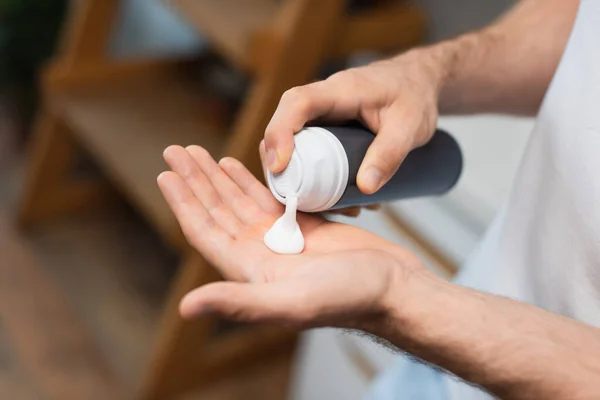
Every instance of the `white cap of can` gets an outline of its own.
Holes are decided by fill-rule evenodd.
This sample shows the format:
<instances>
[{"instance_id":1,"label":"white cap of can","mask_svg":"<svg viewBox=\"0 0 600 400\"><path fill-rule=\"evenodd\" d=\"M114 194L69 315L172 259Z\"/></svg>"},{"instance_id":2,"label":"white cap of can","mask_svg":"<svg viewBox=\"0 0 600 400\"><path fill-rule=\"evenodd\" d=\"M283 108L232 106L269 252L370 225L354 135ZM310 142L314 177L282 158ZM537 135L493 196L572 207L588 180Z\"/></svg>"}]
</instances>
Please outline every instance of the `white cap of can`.
<instances>
[{"instance_id":1,"label":"white cap of can","mask_svg":"<svg viewBox=\"0 0 600 400\"><path fill-rule=\"evenodd\" d=\"M286 169L280 173L275 174L268 172L267 177L269 188L277 200L286 205L286 197L295 194L298 199L298 210L305 212L320 212L328 210L339 201L346 189L348 183L349 165L347 155L340 141L329 131L320 127L308 127L296 134L294 138L295 146L292 157Z\"/></svg>"}]
</instances>

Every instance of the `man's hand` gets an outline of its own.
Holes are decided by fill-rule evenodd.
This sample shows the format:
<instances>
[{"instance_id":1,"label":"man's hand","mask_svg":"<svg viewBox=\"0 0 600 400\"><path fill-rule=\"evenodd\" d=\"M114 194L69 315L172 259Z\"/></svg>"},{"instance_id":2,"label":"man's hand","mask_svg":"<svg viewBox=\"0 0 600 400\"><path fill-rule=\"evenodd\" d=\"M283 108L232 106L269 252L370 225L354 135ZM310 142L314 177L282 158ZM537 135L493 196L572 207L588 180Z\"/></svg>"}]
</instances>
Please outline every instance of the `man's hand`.
<instances>
[{"instance_id":1,"label":"man's hand","mask_svg":"<svg viewBox=\"0 0 600 400\"><path fill-rule=\"evenodd\" d=\"M426 59L430 56L421 51L413 51L390 60L380 61L365 67L351 69L334 74L326 80L291 89L284 94L274 115L266 130L265 141L266 149L266 166L273 172L280 172L287 166L293 151L293 136L309 122L317 120L338 121L359 120L378 135L369 149L358 173L357 184L364 193L371 194L380 189L394 174L409 151L427 142L435 131L437 120L437 101L441 75L439 70L430 66L436 65Z\"/></svg>"},{"instance_id":2,"label":"man's hand","mask_svg":"<svg viewBox=\"0 0 600 400\"><path fill-rule=\"evenodd\" d=\"M319 216L298 213L298 220L305 238L306 247L301 255L279 255L268 249L262 241L265 233L283 212L283 206L277 202L269 191L238 161L226 157L218 165L203 148L195 146L184 148L174 146L167 149L164 155L173 172L162 173L158 180L160 188L179 221L188 240L197 249L230 281L210 284L192 291L181 303L181 313L190 319L211 312L230 319L251 322L271 322L299 327L336 326L362 329L385 317L390 288L394 285L396 300L409 293L409 277L429 273L415 256L406 250L366 231L344 224L329 222Z\"/></svg>"},{"instance_id":3,"label":"man's hand","mask_svg":"<svg viewBox=\"0 0 600 400\"><path fill-rule=\"evenodd\" d=\"M284 210L267 189L237 161L225 158L218 165L203 148L192 146L186 149L171 146L164 154L173 171L160 174L158 183L190 243L208 259L229 282L212 283L196 289L185 297L181 304L181 312L187 319L211 313L237 321L274 323L302 328L329 326L359 329L382 337L399 348L482 386L503 398L528 399L600 399L600 330L515 301L474 291L451 284L428 272L412 253L370 233L348 225L329 222L318 216L297 214L306 242L305 251L299 255L277 255L262 243L265 232Z\"/></svg>"},{"instance_id":4,"label":"man's hand","mask_svg":"<svg viewBox=\"0 0 600 400\"><path fill-rule=\"evenodd\" d=\"M281 172L287 165L293 152L293 136L309 123L324 120L328 122L359 120L377 135L359 171L357 183L363 193L372 194L384 185L397 170L409 151L427 142L435 131L439 108L443 113L468 114L478 112L499 112L531 115L536 113L558 64L571 30L579 2L575 0L527 0L518 2L515 8L484 30L466 34L455 39L412 50L391 59L337 73L325 80L288 90L283 96L265 134L266 153L265 163L271 172Z\"/></svg>"},{"instance_id":5,"label":"man's hand","mask_svg":"<svg viewBox=\"0 0 600 400\"><path fill-rule=\"evenodd\" d=\"M325 213L329 214L338 214L343 215L349 217L358 217L361 213L364 207L355 206L357 207L351 207L340 209L332 210ZM268 179L267 173L268 173L266 158L267 159L265 143L264 140L260 143L259 150L260 156L263 167L263 171L265 175L265 183ZM381 204L373 204L365 207L368 211L369 210L375 211L381 208Z\"/></svg>"}]
</instances>

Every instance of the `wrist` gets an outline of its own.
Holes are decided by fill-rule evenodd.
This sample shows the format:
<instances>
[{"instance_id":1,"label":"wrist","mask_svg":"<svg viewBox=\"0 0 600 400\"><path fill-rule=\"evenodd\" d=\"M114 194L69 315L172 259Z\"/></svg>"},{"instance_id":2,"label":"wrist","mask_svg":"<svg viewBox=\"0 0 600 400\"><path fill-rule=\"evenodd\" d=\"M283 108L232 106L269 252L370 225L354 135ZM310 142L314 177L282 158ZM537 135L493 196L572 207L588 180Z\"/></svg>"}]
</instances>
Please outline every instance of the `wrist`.
<instances>
[{"instance_id":1,"label":"wrist","mask_svg":"<svg viewBox=\"0 0 600 400\"><path fill-rule=\"evenodd\" d=\"M480 63L482 44L489 35L488 31L480 31L465 34L456 38L412 50L408 53L415 53L410 57L415 57L419 63L427 72L429 78L435 88L439 110L443 113L465 112L467 107L465 99L465 88L469 86L473 77L473 68Z\"/></svg>"},{"instance_id":2,"label":"wrist","mask_svg":"<svg viewBox=\"0 0 600 400\"><path fill-rule=\"evenodd\" d=\"M399 273L391 279L389 291L382 301L383 317L371 333L386 339L399 348L419 357L433 361L436 357L429 352L444 348L446 340L452 341L455 336L453 322L461 312L461 302L467 304L468 290L438 276L421 264L421 268L398 268Z\"/></svg>"},{"instance_id":3,"label":"wrist","mask_svg":"<svg viewBox=\"0 0 600 400\"><path fill-rule=\"evenodd\" d=\"M453 41L446 41L423 47L418 47L396 57L400 63L408 61L415 64L421 72L425 74L426 78L438 97L451 78L453 74L451 70L453 65L453 61L456 56L457 47Z\"/></svg>"},{"instance_id":4,"label":"wrist","mask_svg":"<svg viewBox=\"0 0 600 400\"><path fill-rule=\"evenodd\" d=\"M475 373L486 366L481 360L486 360L494 344L483 345L481 338L487 338L492 342L485 317L490 312L487 295L455 284L428 272L412 274L405 279L394 282L384 304L385 316L374 332L369 332L387 340L401 350L439 367L450 371L467 380L475 381Z\"/></svg>"},{"instance_id":5,"label":"wrist","mask_svg":"<svg viewBox=\"0 0 600 400\"><path fill-rule=\"evenodd\" d=\"M395 65L394 70L398 73L397 77L402 83L410 75L412 83L416 82L421 94L421 98L426 102L431 110L435 110L435 119L437 119L438 110L445 110L455 108L450 104L456 97L455 89L457 77L456 66L460 57L462 38L446 41L427 46L412 49L395 57L391 60Z\"/></svg>"},{"instance_id":6,"label":"wrist","mask_svg":"<svg viewBox=\"0 0 600 400\"><path fill-rule=\"evenodd\" d=\"M429 305L435 298L435 292L449 283L434 274L424 266L422 268L406 271L406 269L393 278L390 285L390 289L383 300L382 305L387 323L384 329L394 329L387 334L398 336L410 336L412 331L417 330L421 324L420 319L426 317L430 312ZM396 330L402 330L397 333Z\"/></svg>"}]
</instances>

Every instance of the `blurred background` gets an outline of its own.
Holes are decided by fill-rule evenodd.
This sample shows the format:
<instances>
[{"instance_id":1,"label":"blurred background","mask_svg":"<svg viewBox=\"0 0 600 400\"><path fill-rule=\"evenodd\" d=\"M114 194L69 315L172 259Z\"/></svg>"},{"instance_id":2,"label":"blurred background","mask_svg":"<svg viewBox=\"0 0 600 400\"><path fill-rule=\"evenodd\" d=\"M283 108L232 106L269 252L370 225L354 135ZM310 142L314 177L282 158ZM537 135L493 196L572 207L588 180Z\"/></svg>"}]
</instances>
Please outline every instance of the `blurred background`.
<instances>
[{"instance_id":1,"label":"blurred background","mask_svg":"<svg viewBox=\"0 0 600 400\"><path fill-rule=\"evenodd\" d=\"M256 147L283 90L415 46L444 39L487 24L511 6L511 0L164 0L0 0L0 399L173 399L361 399L373 377L392 362L395 356L366 339L326 328L299 334L270 327L240 326L210 319L186 324L177 317L177 302L187 290L219 277L185 242L155 185L155 178L165 167L160 154L168 144L201 144L218 156L226 154L239 158L259 176ZM439 125L457 137L465 155L465 171L457 187L446 196L398 202L355 219L335 218L362 227L412 249L434 270L450 279L471 252L507 195L533 123L531 119L482 114L474 117L440 117Z\"/></svg>"}]
</instances>

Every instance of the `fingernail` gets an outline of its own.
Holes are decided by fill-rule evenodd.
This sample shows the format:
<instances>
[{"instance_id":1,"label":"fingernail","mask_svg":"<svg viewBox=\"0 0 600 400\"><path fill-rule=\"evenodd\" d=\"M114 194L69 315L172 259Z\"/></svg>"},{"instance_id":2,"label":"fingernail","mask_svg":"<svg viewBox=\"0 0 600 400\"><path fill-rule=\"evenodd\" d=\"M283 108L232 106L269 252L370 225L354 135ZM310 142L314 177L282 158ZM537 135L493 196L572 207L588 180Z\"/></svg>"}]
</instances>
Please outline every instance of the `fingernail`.
<instances>
[{"instance_id":1,"label":"fingernail","mask_svg":"<svg viewBox=\"0 0 600 400\"><path fill-rule=\"evenodd\" d=\"M272 169L276 167L277 161L277 154L275 150L271 149L269 149L267 153L267 165L269 169Z\"/></svg>"},{"instance_id":2,"label":"fingernail","mask_svg":"<svg viewBox=\"0 0 600 400\"><path fill-rule=\"evenodd\" d=\"M364 184L366 188L368 188L372 193L378 190L382 184L383 180L383 176L380 170L374 167L368 167L365 171L363 176L364 180Z\"/></svg>"}]
</instances>

